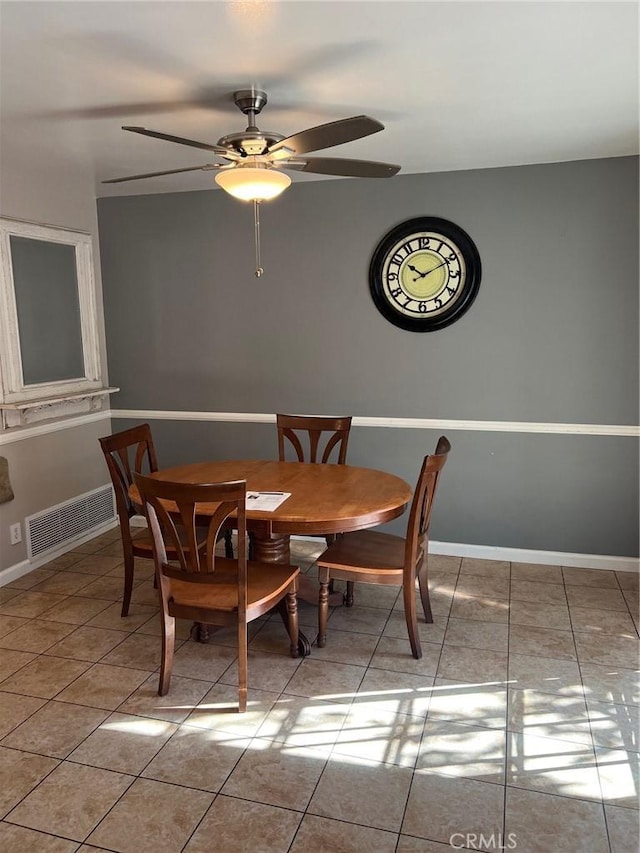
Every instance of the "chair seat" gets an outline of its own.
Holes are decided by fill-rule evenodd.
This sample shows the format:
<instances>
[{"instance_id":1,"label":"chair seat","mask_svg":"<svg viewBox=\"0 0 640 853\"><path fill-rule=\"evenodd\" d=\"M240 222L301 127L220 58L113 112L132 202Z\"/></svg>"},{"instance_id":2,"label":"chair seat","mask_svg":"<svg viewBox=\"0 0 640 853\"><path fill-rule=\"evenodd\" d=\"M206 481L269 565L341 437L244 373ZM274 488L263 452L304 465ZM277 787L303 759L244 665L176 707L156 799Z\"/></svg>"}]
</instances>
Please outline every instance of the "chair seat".
<instances>
[{"instance_id":1,"label":"chair seat","mask_svg":"<svg viewBox=\"0 0 640 853\"><path fill-rule=\"evenodd\" d=\"M343 534L317 559L318 566L333 569L355 569L364 576L368 574L379 576L381 574L402 575L404 569L405 543L404 538L372 530L366 530Z\"/></svg>"},{"instance_id":2,"label":"chair seat","mask_svg":"<svg viewBox=\"0 0 640 853\"><path fill-rule=\"evenodd\" d=\"M236 561L218 557L216 561L215 580L209 581L194 580L190 581L170 578L170 607L218 610L232 613L238 609L238 581ZM291 565L269 564L252 561L247 562L247 609L266 607L275 598L281 598L293 580L299 573L299 568Z\"/></svg>"}]
</instances>

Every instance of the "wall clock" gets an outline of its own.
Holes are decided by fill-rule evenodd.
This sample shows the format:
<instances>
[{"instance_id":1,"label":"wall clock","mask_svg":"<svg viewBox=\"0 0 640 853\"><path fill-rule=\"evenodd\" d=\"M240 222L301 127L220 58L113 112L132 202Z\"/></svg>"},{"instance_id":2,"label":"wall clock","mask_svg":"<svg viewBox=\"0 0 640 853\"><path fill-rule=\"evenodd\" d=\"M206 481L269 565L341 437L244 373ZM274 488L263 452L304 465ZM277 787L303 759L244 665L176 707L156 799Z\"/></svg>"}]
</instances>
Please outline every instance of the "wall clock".
<instances>
[{"instance_id":1,"label":"wall clock","mask_svg":"<svg viewBox=\"0 0 640 853\"><path fill-rule=\"evenodd\" d=\"M403 222L389 231L375 249L369 268L369 285L375 305L387 320L405 330L424 332L442 328L459 319L468 309L477 295L481 278L481 263L477 248L467 233L452 222L436 217L420 217Z\"/></svg>"}]
</instances>

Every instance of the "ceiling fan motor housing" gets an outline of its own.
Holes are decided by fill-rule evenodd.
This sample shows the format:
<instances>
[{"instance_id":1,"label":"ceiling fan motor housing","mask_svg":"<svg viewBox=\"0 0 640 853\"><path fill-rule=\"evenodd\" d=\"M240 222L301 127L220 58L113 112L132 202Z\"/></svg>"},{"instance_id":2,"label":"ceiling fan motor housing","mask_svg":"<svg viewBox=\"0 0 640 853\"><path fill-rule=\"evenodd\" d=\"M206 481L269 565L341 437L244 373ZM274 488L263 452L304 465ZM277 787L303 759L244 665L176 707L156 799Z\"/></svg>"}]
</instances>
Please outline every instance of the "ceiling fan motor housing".
<instances>
[{"instance_id":1,"label":"ceiling fan motor housing","mask_svg":"<svg viewBox=\"0 0 640 853\"><path fill-rule=\"evenodd\" d=\"M276 142L284 138L281 134L271 132L257 131L246 131L223 136L218 141L218 145L235 151L245 156L256 156L266 154L269 147Z\"/></svg>"},{"instance_id":2,"label":"ceiling fan motor housing","mask_svg":"<svg viewBox=\"0 0 640 853\"><path fill-rule=\"evenodd\" d=\"M260 90L251 90L239 90L234 93L234 102L242 112L246 115L250 113L259 114L267 102L267 97L266 93Z\"/></svg>"}]
</instances>

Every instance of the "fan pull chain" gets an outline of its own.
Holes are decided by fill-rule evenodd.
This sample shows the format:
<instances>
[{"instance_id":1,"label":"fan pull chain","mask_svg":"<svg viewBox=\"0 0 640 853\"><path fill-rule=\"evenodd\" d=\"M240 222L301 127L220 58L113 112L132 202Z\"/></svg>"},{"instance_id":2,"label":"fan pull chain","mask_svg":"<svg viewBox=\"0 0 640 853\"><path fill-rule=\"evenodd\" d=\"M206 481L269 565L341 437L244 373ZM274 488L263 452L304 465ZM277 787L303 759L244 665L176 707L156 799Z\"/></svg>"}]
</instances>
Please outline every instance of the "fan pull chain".
<instances>
[{"instance_id":1,"label":"fan pull chain","mask_svg":"<svg viewBox=\"0 0 640 853\"><path fill-rule=\"evenodd\" d=\"M261 277L264 271L261 266L260 251L260 229L259 206L260 202L258 200L254 200L254 214L255 236L255 251L256 267L255 274L257 278Z\"/></svg>"}]
</instances>

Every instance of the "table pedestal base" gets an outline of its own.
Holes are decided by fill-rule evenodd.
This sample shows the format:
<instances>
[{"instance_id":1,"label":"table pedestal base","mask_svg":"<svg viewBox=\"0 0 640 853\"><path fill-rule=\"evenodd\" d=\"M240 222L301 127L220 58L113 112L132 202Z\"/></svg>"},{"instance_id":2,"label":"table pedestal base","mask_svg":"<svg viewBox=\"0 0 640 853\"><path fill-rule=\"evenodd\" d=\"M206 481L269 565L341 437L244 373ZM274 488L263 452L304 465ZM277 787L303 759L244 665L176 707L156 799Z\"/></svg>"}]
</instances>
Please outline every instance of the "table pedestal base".
<instances>
[{"instance_id":1,"label":"table pedestal base","mask_svg":"<svg viewBox=\"0 0 640 853\"><path fill-rule=\"evenodd\" d=\"M291 560L290 545L290 536L269 534L251 530L249 534L250 548L250 559L262 562L273 562L290 564ZM307 575L301 573L298 578L298 599L317 607L319 592L318 585L313 582ZM329 594L329 606L335 607L343 604L343 594L339 592Z\"/></svg>"},{"instance_id":2,"label":"table pedestal base","mask_svg":"<svg viewBox=\"0 0 640 853\"><path fill-rule=\"evenodd\" d=\"M249 531L250 555L250 559L260 562L290 564L290 538L288 535L282 536L259 532Z\"/></svg>"}]
</instances>

